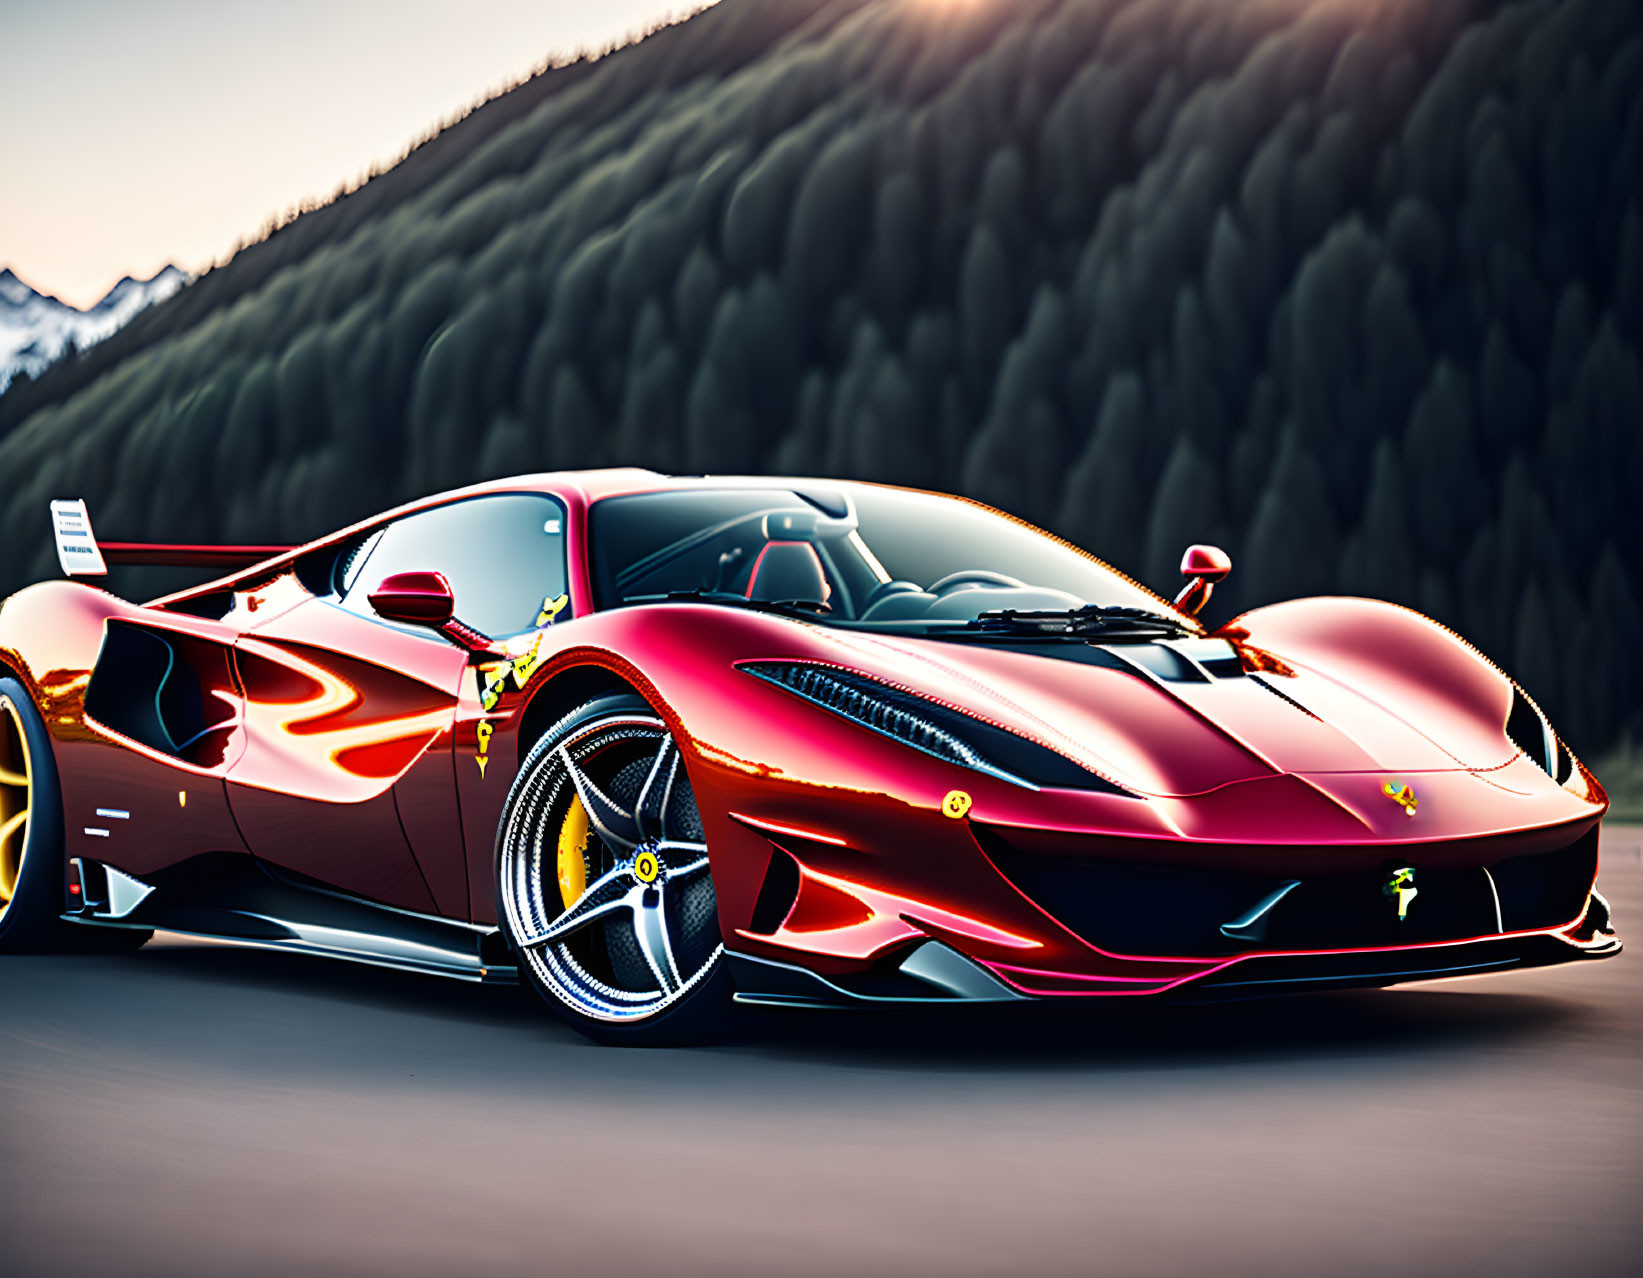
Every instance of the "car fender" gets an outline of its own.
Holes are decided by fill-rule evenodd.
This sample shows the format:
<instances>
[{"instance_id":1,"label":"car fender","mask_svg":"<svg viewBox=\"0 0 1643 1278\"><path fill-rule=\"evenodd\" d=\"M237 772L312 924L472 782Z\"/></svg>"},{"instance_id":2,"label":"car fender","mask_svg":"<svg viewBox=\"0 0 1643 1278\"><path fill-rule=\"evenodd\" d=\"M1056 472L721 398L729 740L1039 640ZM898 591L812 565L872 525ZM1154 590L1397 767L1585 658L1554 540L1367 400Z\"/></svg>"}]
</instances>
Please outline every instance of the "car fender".
<instances>
[{"instance_id":1,"label":"car fender","mask_svg":"<svg viewBox=\"0 0 1643 1278\"><path fill-rule=\"evenodd\" d=\"M1518 752L1504 731L1513 700L1513 681L1490 660L1453 631L1415 610L1377 600L1343 597L1313 597L1258 608L1233 619L1215 633L1244 651L1246 663L1264 669L1281 690L1285 664L1321 674L1371 699L1417 728L1471 770L1489 770L1508 764Z\"/></svg>"}]
</instances>

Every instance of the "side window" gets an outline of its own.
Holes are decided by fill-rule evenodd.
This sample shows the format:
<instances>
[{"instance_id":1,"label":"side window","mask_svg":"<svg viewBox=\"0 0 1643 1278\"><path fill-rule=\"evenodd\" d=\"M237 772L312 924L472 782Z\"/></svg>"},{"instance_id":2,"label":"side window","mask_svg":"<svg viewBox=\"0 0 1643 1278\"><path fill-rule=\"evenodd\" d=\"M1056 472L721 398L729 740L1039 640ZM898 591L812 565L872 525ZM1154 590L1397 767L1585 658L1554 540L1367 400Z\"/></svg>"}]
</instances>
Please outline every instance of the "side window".
<instances>
[{"instance_id":1,"label":"side window","mask_svg":"<svg viewBox=\"0 0 1643 1278\"><path fill-rule=\"evenodd\" d=\"M362 544L344 569L343 608L374 617L367 594L387 576L404 571L438 571L451 583L457 619L495 639L530 631L551 615L556 621L568 620L563 507L553 497L537 494L508 494L467 499L406 516Z\"/></svg>"}]
</instances>

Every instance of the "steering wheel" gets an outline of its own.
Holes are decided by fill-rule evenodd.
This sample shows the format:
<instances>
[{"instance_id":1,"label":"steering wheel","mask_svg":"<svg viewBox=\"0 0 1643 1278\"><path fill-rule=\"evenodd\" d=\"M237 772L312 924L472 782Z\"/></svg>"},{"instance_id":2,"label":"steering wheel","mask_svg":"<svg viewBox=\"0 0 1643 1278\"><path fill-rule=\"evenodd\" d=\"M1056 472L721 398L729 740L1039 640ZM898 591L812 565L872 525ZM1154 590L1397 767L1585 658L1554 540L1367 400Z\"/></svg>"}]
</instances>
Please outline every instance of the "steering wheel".
<instances>
[{"instance_id":1,"label":"steering wheel","mask_svg":"<svg viewBox=\"0 0 1643 1278\"><path fill-rule=\"evenodd\" d=\"M940 598L966 586L995 586L1009 588L1023 588L1023 582L1000 573L977 569L960 571L948 575L931 584L927 590Z\"/></svg>"}]
</instances>

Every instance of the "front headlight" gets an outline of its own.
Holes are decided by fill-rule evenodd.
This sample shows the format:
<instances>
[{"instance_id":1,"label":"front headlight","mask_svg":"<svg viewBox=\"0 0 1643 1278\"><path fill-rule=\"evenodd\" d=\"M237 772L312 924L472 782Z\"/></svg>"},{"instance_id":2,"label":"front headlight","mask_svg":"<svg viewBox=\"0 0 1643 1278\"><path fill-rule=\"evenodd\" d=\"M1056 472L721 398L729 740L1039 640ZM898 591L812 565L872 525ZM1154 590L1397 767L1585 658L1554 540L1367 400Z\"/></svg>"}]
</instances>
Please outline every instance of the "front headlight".
<instances>
[{"instance_id":1,"label":"front headlight","mask_svg":"<svg viewBox=\"0 0 1643 1278\"><path fill-rule=\"evenodd\" d=\"M804 663L752 662L738 667L850 721L940 759L1032 789L1047 787L1091 790L1122 794L1130 793L1050 748L951 708L853 672Z\"/></svg>"},{"instance_id":2,"label":"front headlight","mask_svg":"<svg viewBox=\"0 0 1643 1278\"><path fill-rule=\"evenodd\" d=\"M1511 741L1560 785L1567 784L1574 772L1574 763L1569 751L1554 731L1545 715L1514 681L1512 705L1505 731Z\"/></svg>"}]
</instances>

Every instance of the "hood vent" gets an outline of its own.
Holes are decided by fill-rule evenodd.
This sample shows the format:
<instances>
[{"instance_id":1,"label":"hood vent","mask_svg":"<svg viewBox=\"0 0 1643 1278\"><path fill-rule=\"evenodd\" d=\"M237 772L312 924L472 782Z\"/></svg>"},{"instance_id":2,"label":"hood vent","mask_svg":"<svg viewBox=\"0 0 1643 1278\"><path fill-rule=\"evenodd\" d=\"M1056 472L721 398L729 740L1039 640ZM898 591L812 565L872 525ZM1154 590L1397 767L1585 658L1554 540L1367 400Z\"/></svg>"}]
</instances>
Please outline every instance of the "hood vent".
<instances>
[{"instance_id":1,"label":"hood vent","mask_svg":"<svg viewBox=\"0 0 1643 1278\"><path fill-rule=\"evenodd\" d=\"M1291 706L1310 717L1321 722L1321 718L1307 707L1275 686L1265 678L1259 675L1250 675L1251 680Z\"/></svg>"},{"instance_id":2,"label":"hood vent","mask_svg":"<svg viewBox=\"0 0 1643 1278\"><path fill-rule=\"evenodd\" d=\"M1246 673L1236 652L1225 641L1188 639L1178 641L1105 645L1079 639L1063 638L1056 642L988 642L987 649L1096 666L1168 682L1211 682L1217 679L1244 678Z\"/></svg>"},{"instance_id":3,"label":"hood vent","mask_svg":"<svg viewBox=\"0 0 1643 1278\"><path fill-rule=\"evenodd\" d=\"M1210 676L1203 668L1181 653L1163 644L1144 644L1126 647L1117 654L1124 660L1145 670L1160 679L1170 682L1210 682Z\"/></svg>"},{"instance_id":4,"label":"hood vent","mask_svg":"<svg viewBox=\"0 0 1643 1278\"><path fill-rule=\"evenodd\" d=\"M1116 646L1104 650L1130 667L1139 667L1152 676L1165 682L1206 683L1219 679L1242 678L1247 674L1236 652L1223 640L1185 639L1176 641Z\"/></svg>"}]
</instances>

